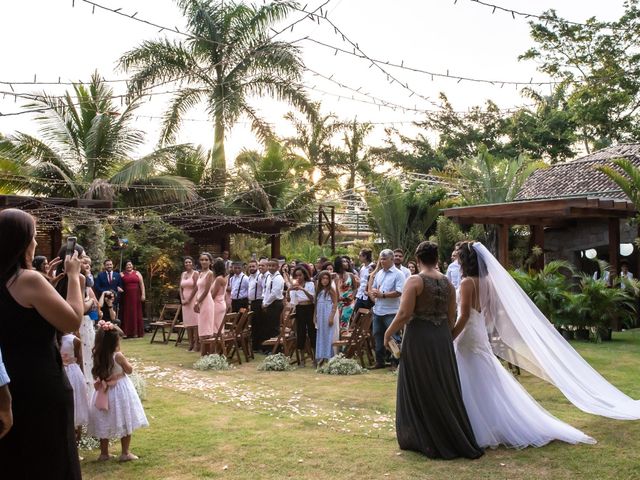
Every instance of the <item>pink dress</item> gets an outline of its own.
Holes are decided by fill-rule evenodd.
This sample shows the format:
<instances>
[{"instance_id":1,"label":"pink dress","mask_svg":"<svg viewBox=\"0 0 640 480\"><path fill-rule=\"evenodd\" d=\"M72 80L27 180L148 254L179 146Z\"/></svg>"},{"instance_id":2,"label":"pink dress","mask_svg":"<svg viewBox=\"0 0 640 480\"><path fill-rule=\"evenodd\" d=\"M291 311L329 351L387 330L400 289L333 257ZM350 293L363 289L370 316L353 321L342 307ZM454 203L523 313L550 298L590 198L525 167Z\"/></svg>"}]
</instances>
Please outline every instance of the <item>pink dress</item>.
<instances>
[{"instance_id":1,"label":"pink dress","mask_svg":"<svg viewBox=\"0 0 640 480\"><path fill-rule=\"evenodd\" d=\"M214 327L214 331L217 332L221 324L224 320L227 311L226 294L226 282L224 286L220 290L218 294L213 300L214 306L214 321L213 319Z\"/></svg>"},{"instance_id":2,"label":"pink dress","mask_svg":"<svg viewBox=\"0 0 640 480\"><path fill-rule=\"evenodd\" d=\"M197 322L198 328L198 336L211 336L214 332L214 303L209 290L200 304L200 311ZM198 289L197 298L201 297L203 289L204 289L208 276L213 274L203 274L201 273L198 279L197 284Z\"/></svg>"},{"instance_id":3,"label":"pink dress","mask_svg":"<svg viewBox=\"0 0 640 480\"><path fill-rule=\"evenodd\" d=\"M186 304L182 305L182 317L184 326L189 327L193 327L198 326L198 314L194 310L196 298L194 295L193 300ZM193 280L193 273L185 279L183 274L181 277L180 287L183 292L183 296L187 301L192 294L195 287Z\"/></svg>"}]
</instances>

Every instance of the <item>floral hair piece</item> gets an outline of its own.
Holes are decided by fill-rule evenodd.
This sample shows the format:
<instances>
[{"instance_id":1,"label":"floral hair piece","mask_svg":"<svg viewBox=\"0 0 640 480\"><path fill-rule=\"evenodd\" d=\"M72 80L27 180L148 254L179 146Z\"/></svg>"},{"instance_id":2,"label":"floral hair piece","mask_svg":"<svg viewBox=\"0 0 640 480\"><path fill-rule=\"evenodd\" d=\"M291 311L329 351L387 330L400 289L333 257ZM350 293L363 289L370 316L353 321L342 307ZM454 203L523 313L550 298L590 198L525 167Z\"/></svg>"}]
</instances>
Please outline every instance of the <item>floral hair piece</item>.
<instances>
[{"instance_id":1,"label":"floral hair piece","mask_svg":"<svg viewBox=\"0 0 640 480\"><path fill-rule=\"evenodd\" d=\"M97 324L98 328L104 330L102 331L107 331L118 330L118 328L116 325L109 321L100 320Z\"/></svg>"}]
</instances>

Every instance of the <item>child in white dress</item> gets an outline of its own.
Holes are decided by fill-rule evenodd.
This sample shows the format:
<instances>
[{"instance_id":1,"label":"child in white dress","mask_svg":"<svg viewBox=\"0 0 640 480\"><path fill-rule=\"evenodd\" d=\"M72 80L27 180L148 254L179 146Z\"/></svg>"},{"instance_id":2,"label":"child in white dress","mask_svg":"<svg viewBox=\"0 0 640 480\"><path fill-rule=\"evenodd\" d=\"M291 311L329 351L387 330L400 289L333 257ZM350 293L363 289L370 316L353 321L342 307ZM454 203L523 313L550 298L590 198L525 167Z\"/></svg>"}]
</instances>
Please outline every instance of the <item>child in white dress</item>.
<instances>
[{"instance_id":1,"label":"child in white dress","mask_svg":"<svg viewBox=\"0 0 640 480\"><path fill-rule=\"evenodd\" d=\"M84 376L80 367L82 363L82 343L80 339L73 334L66 334L61 337L60 342L60 352L66 373L74 393L74 424L76 428L76 435L78 440L80 437L81 427L88 424L89 410L88 395Z\"/></svg>"},{"instance_id":2,"label":"child in white dress","mask_svg":"<svg viewBox=\"0 0 640 480\"><path fill-rule=\"evenodd\" d=\"M129 448L133 431L139 428L148 426L148 422L136 390L127 374L132 373L133 368L120 350L120 339L122 332L118 327L110 322L99 321L97 330L93 355L93 367L92 371L95 381L94 385L95 389L91 400L88 430L89 434L100 439L101 454L98 460L103 461L113 458L108 454L109 439L120 438L122 450L119 460L124 461L136 460L137 456L130 452Z\"/></svg>"}]
</instances>

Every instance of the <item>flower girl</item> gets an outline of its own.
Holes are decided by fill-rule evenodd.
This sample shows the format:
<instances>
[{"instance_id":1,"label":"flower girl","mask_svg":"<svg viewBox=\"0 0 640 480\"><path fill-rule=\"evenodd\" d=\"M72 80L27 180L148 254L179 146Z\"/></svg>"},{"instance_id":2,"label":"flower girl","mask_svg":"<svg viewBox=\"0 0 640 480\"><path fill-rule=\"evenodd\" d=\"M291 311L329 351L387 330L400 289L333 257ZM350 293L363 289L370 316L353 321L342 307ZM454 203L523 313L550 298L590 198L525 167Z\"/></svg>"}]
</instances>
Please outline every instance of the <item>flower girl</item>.
<instances>
[{"instance_id":1,"label":"flower girl","mask_svg":"<svg viewBox=\"0 0 640 480\"><path fill-rule=\"evenodd\" d=\"M76 429L76 437L79 441L81 433L81 427L88 424L89 410L88 395L84 376L80 367L82 363L82 343L80 339L73 334L65 334L60 339L60 351L66 374L73 389L74 397L74 425Z\"/></svg>"},{"instance_id":2,"label":"flower girl","mask_svg":"<svg viewBox=\"0 0 640 480\"><path fill-rule=\"evenodd\" d=\"M109 439L120 438L122 450L119 460L124 462L139 458L129 451L132 431L149 425L141 403L133 384L126 374L132 373L133 368L120 350L120 339L122 332L118 327L110 322L100 321L98 325L93 352L93 367L92 371L95 381L94 385L95 389L91 400L88 430L89 434L100 439L100 446L101 452L99 460L104 461L113 457L108 454Z\"/></svg>"}]
</instances>

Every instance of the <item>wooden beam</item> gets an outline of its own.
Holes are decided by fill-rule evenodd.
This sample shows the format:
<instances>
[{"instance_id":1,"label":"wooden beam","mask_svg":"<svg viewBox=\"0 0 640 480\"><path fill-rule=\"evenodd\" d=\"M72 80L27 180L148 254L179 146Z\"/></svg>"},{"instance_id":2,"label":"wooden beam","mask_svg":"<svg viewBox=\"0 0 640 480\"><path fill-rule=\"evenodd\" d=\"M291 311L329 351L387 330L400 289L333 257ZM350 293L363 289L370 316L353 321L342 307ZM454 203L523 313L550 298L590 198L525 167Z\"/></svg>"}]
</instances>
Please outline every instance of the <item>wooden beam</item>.
<instances>
[{"instance_id":1,"label":"wooden beam","mask_svg":"<svg viewBox=\"0 0 640 480\"><path fill-rule=\"evenodd\" d=\"M610 284L612 284L616 275L619 273L619 256L620 234L620 222L618 218L609 218L609 252L610 276Z\"/></svg>"},{"instance_id":2,"label":"wooden beam","mask_svg":"<svg viewBox=\"0 0 640 480\"><path fill-rule=\"evenodd\" d=\"M504 268L508 268L509 264L509 225L505 224L498 225L498 256L499 261Z\"/></svg>"}]
</instances>

